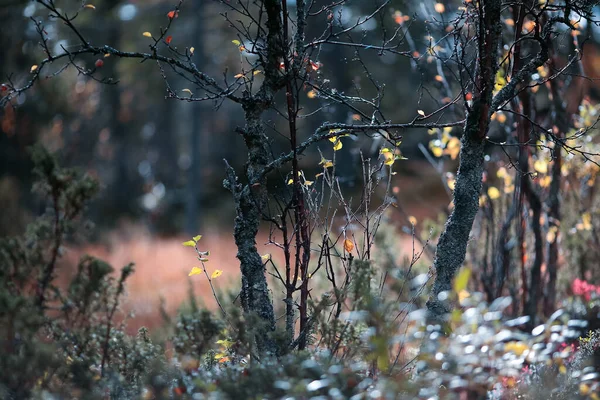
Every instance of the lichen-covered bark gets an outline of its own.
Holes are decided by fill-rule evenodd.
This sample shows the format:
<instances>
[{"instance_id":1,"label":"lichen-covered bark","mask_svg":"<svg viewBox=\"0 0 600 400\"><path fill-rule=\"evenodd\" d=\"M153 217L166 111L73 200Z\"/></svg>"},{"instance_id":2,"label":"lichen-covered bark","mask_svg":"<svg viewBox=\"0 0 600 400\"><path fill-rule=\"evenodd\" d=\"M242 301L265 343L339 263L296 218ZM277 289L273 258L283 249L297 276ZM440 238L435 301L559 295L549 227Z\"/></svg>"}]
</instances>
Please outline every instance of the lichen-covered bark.
<instances>
[{"instance_id":1,"label":"lichen-covered bark","mask_svg":"<svg viewBox=\"0 0 600 400\"><path fill-rule=\"evenodd\" d=\"M468 113L461 142L460 161L453 197L454 208L445 226L437 246L434 264L436 275L430 298L427 303L430 319L434 321L439 320L450 310L450 303L437 297L441 292L450 290L453 278L464 261L470 232L479 207L479 197L481 189L484 166L484 144L488 129L491 113L492 96L498 64L497 58L502 28L500 24L501 0L481 0L478 26L478 61L475 85L478 89L473 100L473 104Z\"/></svg>"},{"instance_id":2,"label":"lichen-covered bark","mask_svg":"<svg viewBox=\"0 0 600 400\"><path fill-rule=\"evenodd\" d=\"M482 185L482 178L484 167L484 142L476 135L472 136L478 129L487 129L487 123L481 124L480 111L474 109L470 114L466 124L466 129L461 141L460 164L457 176L453 199L454 203L454 208L446 224L437 246L434 264L436 276L431 295L427 305L432 318L436 319L447 313L450 309L449 302L438 300L438 296L441 292L450 290L453 277L464 261L470 232L479 206L479 197Z\"/></svg>"},{"instance_id":3,"label":"lichen-covered bark","mask_svg":"<svg viewBox=\"0 0 600 400\"><path fill-rule=\"evenodd\" d=\"M277 350L273 341L267 334L275 329L274 311L265 274L265 267L256 246L256 237L262 217L267 205L266 177L263 173L265 167L269 161L268 140L265 133L261 118L263 108L260 103L250 101L244 105L246 124L244 128L239 130L246 144L248 151L248 160L246 164L246 173L247 183L243 185L239 184L233 170L229 167L225 186L232 191L236 205L236 214L234 230L234 238L238 251L236 256L239 260L242 277L241 303L246 313L254 313L260 317L262 324L257 329L256 342L259 353L268 353L275 354Z\"/></svg>"},{"instance_id":4,"label":"lichen-covered bark","mask_svg":"<svg viewBox=\"0 0 600 400\"><path fill-rule=\"evenodd\" d=\"M245 167L246 171L245 182L240 185L233 170L229 167L224 185L232 191L236 207L236 214L234 230L234 238L238 250L237 257L239 259L242 278L241 302L245 312L257 315L262 322L256 328L255 340L259 354L277 354L276 344L269 334L275 330L275 320L273 306L265 273L265 267L256 247L256 237L263 214L266 210L268 200L266 171L271 158L268 139L262 118L262 114L271 107L275 94L285 86L285 79L281 76L278 62L286 56L282 38L281 0L265 0L263 3L267 16L266 26L267 30L266 45L261 55L261 63L263 64L265 80L255 95L245 92L242 104L245 115L245 127L238 130L244 140L249 155Z\"/></svg>"}]
</instances>

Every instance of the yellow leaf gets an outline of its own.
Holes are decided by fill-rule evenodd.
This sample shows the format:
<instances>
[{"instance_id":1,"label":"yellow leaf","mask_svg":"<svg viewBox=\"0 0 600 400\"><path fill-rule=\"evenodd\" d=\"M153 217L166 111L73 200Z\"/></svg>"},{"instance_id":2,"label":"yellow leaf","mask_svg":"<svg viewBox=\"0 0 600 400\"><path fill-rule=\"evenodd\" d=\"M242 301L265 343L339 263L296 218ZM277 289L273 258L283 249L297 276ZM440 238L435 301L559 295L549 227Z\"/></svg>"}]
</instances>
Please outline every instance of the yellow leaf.
<instances>
[{"instance_id":1,"label":"yellow leaf","mask_svg":"<svg viewBox=\"0 0 600 400\"><path fill-rule=\"evenodd\" d=\"M335 151L337 151L341 149L342 148L342 144L341 140L338 139L334 144L333 149Z\"/></svg>"},{"instance_id":2,"label":"yellow leaf","mask_svg":"<svg viewBox=\"0 0 600 400\"><path fill-rule=\"evenodd\" d=\"M196 242L193 240L188 240L190 241L183 242L182 245L188 247L194 247L196 246Z\"/></svg>"},{"instance_id":3,"label":"yellow leaf","mask_svg":"<svg viewBox=\"0 0 600 400\"><path fill-rule=\"evenodd\" d=\"M542 188L546 188L550 186L552 180L551 176L547 175L545 176L539 180L539 184Z\"/></svg>"},{"instance_id":4,"label":"yellow leaf","mask_svg":"<svg viewBox=\"0 0 600 400\"><path fill-rule=\"evenodd\" d=\"M232 40L232 43L236 45L236 46L240 46L241 44L242 43L238 40Z\"/></svg>"},{"instance_id":5,"label":"yellow leaf","mask_svg":"<svg viewBox=\"0 0 600 400\"><path fill-rule=\"evenodd\" d=\"M312 90L307 93L307 97L311 99L315 98L317 95L317 93L313 90Z\"/></svg>"},{"instance_id":6,"label":"yellow leaf","mask_svg":"<svg viewBox=\"0 0 600 400\"><path fill-rule=\"evenodd\" d=\"M233 77L237 79L239 78L243 78L244 76L244 74L240 73L236 75Z\"/></svg>"},{"instance_id":7,"label":"yellow leaf","mask_svg":"<svg viewBox=\"0 0 600 400\"><path fill-rule=\"evenodd\" d=\"M591 222L592 218L590 213L588 212L586 212L582 214L582 225L584 230L591 230L592 228L592 224Z\"/></svg>"},{"instance_id":8,"label":"yellow leaf","mask_svg":"<svg viewBox=\"0 0 600 400\"><path fill-rule=\"evenodd\" d=\"M319 165L321 165L325 168L333 167L333 162L324 158L323 157L319 163Z\"/></svg>"},{"instance_id":9,"label":"yellow leaf","mask_svg":"<svg viewBox=\"0 0 600 400\"><path fill-rule=\"evenodd\" d=\"M259 70L255 70L254 72L253 70L253 75L255 75L255 76L263 72Z\"/></svg>"},{"instance_id":10,"label":"yellow leaf","mask_svg":"<svg viewBox=\"0 0 600 400\"><path fill-rule=\"evenodd\" d=\"M152 34L150 32L146 31L145 33L144 31L142 35L146 37L151 38L152 36Z\"/></svg>"},{"instance_id":11,"label":"yellow leaf","mask_svg":"<svg viewBox=\"0 0 600 400\"><path fill-rule=\"evenodd\" d=\"M105 53L104 56L104 58L110 57L110 53Z\"/></svg>"},{"instance_id":12,"label":"yellow leaf","mask_svg":"<svg viewBox=\"0 0 600 400\"><path fill-rule=\"evenodd\" d=\"M187 93L191 96L193 95L192 91L190 89L186 88L187 89L183 89L180 91Z\"/></svg>"},{"instance_id":13,"label":"yellow leaf","mask_svg":"<svg viewBox=\"0 0 600 400\"><path fill-rule=\"evenodd\" d=\"M456 159L460 151L460 141L457 137L453 137L449 139L449 140L446 147L446 153L450 155L452 160Z\"/></svg>"},{"instance_id":14,"label":"yellow leaf","mask_svg":"<svg viewBox=\"0 0 600 400\"><path fill-rule=\"evenodd\" d=\"M389 151L387 152L382 153L384 156L385 162L384 162L385 164L390 166L394 164L395 160L395 157L393 153Z\"/></svg>"},{"instance_id":15,"label":"yellow leaf","mask_svg":"<svg viewBox=\"0 0 600 400\"><path fill-rule=\"evenodd\" d=\"M565 365L561 365L559 368L559 373L564 375L565 374L567 373L567 369Z\"/></svg>"},{"instance_id":16,"label":"yellow leaf","mask_svg":"<svg viewBox=\"0 0 600 400\"><path fill-rule=\"evenodd\" d=\"M579 386L579 390L581 395L585 396L586 395L590 392L590 388L587 384L583 383L582 382Z\"/></svg>"},{"instance_id":17,"label":"yellow leaf","mask_svg":"<svg viewBox=\"0 0 600 400\"><path fill-rule=\"evenodd\" d=\"M226 340L219 340L215 343L221 345L227 348L228 348L234 345L235 343L234 341Z\"/></svg>"},{"instance_id":18,"label":"yellow leaf","mask_svg":"<svg viewBox=\"0 0 600 400\"><path fill-rule=\"evenodd\" d=\"M519 356L529 349L529 347L524 343L522 342L512 341L505 344L504 349L505 352L511 352Z\"/></svg>"},{"instance_id":19,"label":"yellow leaf","mask_svg":"<svg viewBox=\"0 0 600 400\"><path fill-rule=\"evenodd\" d=\"M97 8L93 5L91 4L87 4L83 7L95 10Z\"/></svg>"},{"instance_id":20,"label":"yellow leaf","mask_svg":"<svg viewBox=\"0 0 600 400\"><path fill-rule=\"evenodd\" d=\"M471 274L471 269L469 268L463 267L459 272L456 277L454 281L454 292L458 294L462 291L467 289L466 288Z\"/></svg>"},{"instance_id":21,"label":"yellow leaf","mask_svg":"<svg viewBox=\"0 0 600 400\"><path fill-rule=\"evenodd\" d=\"M412 226L413 224L413 226L417 225L417 221L416 217L412 216L409 216L408 219Z\"/></svg>"},{"instance_id":22,"label":"yellow leaf","mask_svg":"<svg viewBox=\"0 0 600 400\"><path fill-rule=\"evenodd\" d=\"M498 199L500 196L501 195L499 190L495 187L489 187L487 191L489 197L493 200Z\"/></svg>"},{"instance_id":23,"label":"yellow leaf","mask_svg":"<svg viewBox=\"0 0 600 400\"><path fill-rule=\"evenodd\" d=\"M497 177L502 179L503 178L507 175L507 171L505 167L500 167L497 172Z\"/></svg>"},{"instance_id":24,"label":"yellow leaf","mask_svg":"<svg viewBox=\"0 0 600 400\"><path fill-rule=\"evenodd\" d=\"M267 261L271 259L271 255L269 254L264 254L266 255L262 255L261 258L263 261Z\"/></svg>"},{"instance_id":25,"label":"yellow leaf","mask_svg":"<svg viewBox=\"0 0 600 400\"><path fill-rule=\"evenodd\" d=\"M38 69L38 65L33 65L30 70L31 74L32 73Z\"/></svg>"},{"instance_id":26,"label":"yellow leaf","mask_svg":"<svg viewBox=\"0 0 600 400\"><path fill-rule=\"evenodd\" d=\"M443 149L442 148L437 146L433 146L431 149L434 156L437 157L441 157L443 153Z\"/></svg>"},{"instance_id":27,"label":"yellow leaf","mask_svg":"<svg viewBox=\"0 0 600 400\"><path fill-rule=\"evenodd\" d=\"M461 303L465 302L463 301L470 297L470 293L466 290L462 290L458 293L458 297L459 303L463 304Z\"/></svg>"},{"instance_id":28,"label":"yellow leaf","mask_svg":"<svg viewBox=\"0 0 600 400\"><path fill-rule=\"evenodd\" d=\"M307 186L311 186L314 182L313 181L305 180L304 184Z\"/></svg>"},{"instance_id":29,"label":"yellow leaf","mask_svg":"<svg viewBox=\"0 0 600 400\"><path fill-rule=\"evenodd\" d=\"M486 198L485 196L484 196L480 196L479 199L479 205L481 208L484 204L485 206Z\"/></svg>"},{"instance_id":30,"label":"yellow leaf","mask_svg":"<svg viewBox=\"0 0 600 400\"><path fill-rule=\"evenodd\" d=\"M534 168L537 172L545 174L548 170L548 164L543 160L536 160L534 163Z\"/></svg>"},{"instance_id":31,"label":"yellow leaf","mask_svg":"<svg viewBox=\"0 0 600 400\"><path fill-rule=\"evenodd\" d=\"M447 181L448 188L451 190L454 190L455 188L456 180L453 178L449 178Z\"/></svg>"},{"instance_id":32,"label":"yellow leaf","mask_svg":"<svg viewBox=\"0 0 600 400\"><path fill-rule=\"evenodd\" d=\"M194 46L193 48L192 46L189 50L191 55L192 54L193 54L195 50Z\"/></svg>"},{"instance_id":33,"label":"yellow leaf","mask_svg":"<svg viewBox=\"0 0 600 400\"><path fill-rule=\"evenodd\" d=\"M506 86L507 82L505 78L504 79L503 71L499 69L496 75L496 80L495 89L499 91L500 90L505 86Z\"/></svg>"},{"instance_id":34,"label":"yellow leaf","mask_svg":"<svg viewBox=\"0 0 600 400\"><path fill-rule=\"evenodd\" d=\"M211 275L211 279L213 279L217 278L222 275L223 271L221 270L215 270Z\"/></svg>"},{"instance_id":35,"label":"yellow leaf","mask_svg":"<svg viewBox=\"0 0 600 400\"><path fill-rule=\"evenodd\" d=\"M187 275L190 276L197 275L202 273L204 271L201 268L197 267L193 267L189 274Z\"/></svg>"},{"instance_id":36,"label":"yellow leaf","mask_svg":"<svg viewBox=\"0 0 600 400\"><path fill-rule=\"evenodd\" d=\"M546 239L549 243L553 243L555 241L557 232L558 230L557 226L552 226L547 233L546 238Z\"/></svg>"},{"instance_id":37,"label":"yellow leaf","mask_svg":"<svg viewBox=\"0 0 600 400\"><path fill-rule=\"evenodd\" d=\"M422 110L417 110L417 112L420 116L424 117L425 116L425 112Z\"/></svg>"},{"instance_id":38,"label":"yellow leaf","mask_svg":"<svg viewBox=\"0 0 600 400\"><path fill-rule=\"evenodd\" d=\"M293 178L290 178L287 183L287 185L292 185L294 181Z\"/></svg>"},{"instance_id":39,"label":"yellow leaf","mask_svg":"<svg viewBox=\"0 0 600 400\"><path fill-rule=\"evenodd\" d=\"M202 235L196 235L198 236L194 236L193 239L195 242L199 241L202 237Z\"/></svg>"},{"instance_id":40,"label":"yellow leaf","mask_svg":"<svg viewBox=\"0 0 600 400\"><path fill-rule=\"evenodd\" d=\"M380 150L380 154L391 153L392 151L388 148L383 148Z\"/></svg>"},{"instance_id":41,"label":"yellow leaf","mask_svg":"<svg viewBox=\"0 0 600 400\"><path fill-rule=\"evenodd\" d=\"M349 253L351 253L354 248L354 245L352 241L348 239L345 239L344 242L344 249Z\"/></svg>"},{"instance_id":42,"label":"yellow leaf","mask_svg":"<svg viewBox=\"0 0 600 400\"><path fill-rule=\"evenodd\" d=\"M216 360L220 360L228 356L227 355L226 353L217 353L217 355L216 353L214 357L215 359Z\"/></svg>"}]
</instances>

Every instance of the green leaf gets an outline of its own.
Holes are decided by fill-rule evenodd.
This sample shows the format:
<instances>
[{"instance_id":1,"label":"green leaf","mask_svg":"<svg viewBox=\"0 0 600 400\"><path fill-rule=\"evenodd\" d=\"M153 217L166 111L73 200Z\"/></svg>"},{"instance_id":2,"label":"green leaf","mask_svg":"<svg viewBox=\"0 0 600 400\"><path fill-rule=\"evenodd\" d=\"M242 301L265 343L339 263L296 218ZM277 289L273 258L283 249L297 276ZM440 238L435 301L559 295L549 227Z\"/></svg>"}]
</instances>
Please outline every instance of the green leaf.
<instances>
[{"instance_id":1,"label":"green leaf","mask_svg":"<svg viewBox=\"0 0 600 400\"><path fill-rule=\"evenodd\" d=\"M194 247L196 246L196 242L193 240L188 240L190 241L183 242L182 245L188 247Z\"/></svg>"},{"instance_id":2,"label":"green leaf","mask_svg":"<svg viewBox=\"0 0 600 400\"><path fill-rule=\"evenodd\" d=\"M459 272L455 279L454 284L454 290L457 294L466 289L471 273L471 269L469 268L462 268Z\"/></svg>"},{"instance_id":3,"label":"green leaf","mask_svg":"<svg viewBox=\"0 0 600 400\"><path fill-rule=\"evenodd\" d=\"M194 236L193 239L196 243L197 242L202 238L202 235L196 235L198 236Z\"/></svg>"}]
</instances>

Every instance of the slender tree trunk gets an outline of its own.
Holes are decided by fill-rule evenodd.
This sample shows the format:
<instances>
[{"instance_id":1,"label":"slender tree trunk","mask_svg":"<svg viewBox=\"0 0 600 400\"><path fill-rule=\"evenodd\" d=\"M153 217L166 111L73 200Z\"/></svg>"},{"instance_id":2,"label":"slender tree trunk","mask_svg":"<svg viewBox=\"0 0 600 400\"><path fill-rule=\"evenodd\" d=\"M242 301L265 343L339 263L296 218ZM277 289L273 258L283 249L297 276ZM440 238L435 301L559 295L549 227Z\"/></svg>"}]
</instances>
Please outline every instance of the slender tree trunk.
<instances>
[{"instance_id":1,"label":"slender tree trunk","mask_svg":"<svg viewBox=\"0 0 600 400\"><path fill-rule=\"evenodd\" d=\"M274 311L265 274L265 267L256 246L256 238L263 213L267 205L267 195L266 180L263 171L270 159L267 139L261 119L263 108L259 103L249 102L245 106L246 124L244 128L239 130L245 141L248 152L248 160L246 167L248 183L244 185L239 184L231 167L228 167L228 177L224 184L232 191L236 205L236 214L234 232L234 238L238 250L237 257L239 259L242 276L242 285L241 300L245 313L254 313L260 318L262 325L257 330L256 341L259 353L277 353L274 342L267 334L275 329Z\"/></svg>"},{"instance_id":2,"label":"slender tree trunk","mask_svg":"<svg viewBox=\"0 0 600 400\"><path fill-rule=\"evenodd\" d=\"M450 290L453 277L464 261L470 232L478 210L484 165L484 145L491 115L492 96L498 64L497 59L502 27L500 26L501 0L482 0L480 4L478 34L478 62L475 85L476 89L473 104L468 113L461 142L460 161L453 198L454 208L447 221L437 246L434 264L436 276L428 303L429 316L433 321L440 320L450 309L450 302L437 297L441 292Z\"/></svg>"},{"instance_id":3,"label":"slender tree trunk","mask_svg":"<svg viewBox=\"0 0 600 400\"><path fill-rule=\"evenodd\" d=\"M275 94L285 86L285 77L282 77L279 66L281 61L287 56L287 49L284 43L281 0L264 0L263 4L267 19L265 23L266 31L266 47L262 63L265 80L256 94L245 92L242 104L245 115L245 127L237 130L243 137L248 153L248 157L245 167L246 182L242 184L238 183L235 173L231 167L227 166L227 177L224 184L233 194L236 207L234 234L242 276L241 302L245 313L258 315L261 325L256 328L255 340L259 354L276 354L278 350L270 334L275 328L274 310L265 273L265 267L256 247L256 238L260 224L266 211L268 201L266 167L271 159L268 139L262 119L263 113L271 107Z\"/></svg>"}]
</instances>

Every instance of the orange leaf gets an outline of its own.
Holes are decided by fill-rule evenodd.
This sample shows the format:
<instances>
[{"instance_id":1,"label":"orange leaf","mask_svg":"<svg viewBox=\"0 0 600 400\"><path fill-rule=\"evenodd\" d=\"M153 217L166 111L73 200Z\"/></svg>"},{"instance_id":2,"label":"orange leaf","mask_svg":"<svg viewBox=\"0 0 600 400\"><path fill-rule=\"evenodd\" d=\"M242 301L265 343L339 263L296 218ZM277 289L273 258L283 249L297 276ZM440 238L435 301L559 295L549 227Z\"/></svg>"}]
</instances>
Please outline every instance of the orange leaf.
<instances>
[{"instance_id":1,"label":"orange leaf","mask_svg":"<svg viewBox=\"0 0 600 400\"><path fill-rule=\"evenodd\" d=\"M354 248L354 245L352 241L348 239L347 239L345 240L344 241L344 249L349 253L351 253Z\"/></svg>"},{"instance_id":2,"label":"orange leaf","mask_svg":"<svg viewBox=\"0 0 600 400\"><path fill-rule=\"evenodd\" d=\"M169 12L168 11L167 16L170 20L171 19L178 17L178 12L174 10L173 10Z\"/></svg>"}]
</instances>

